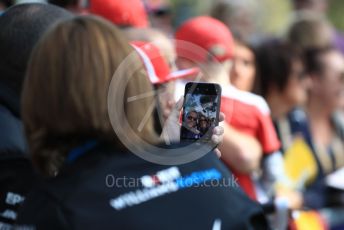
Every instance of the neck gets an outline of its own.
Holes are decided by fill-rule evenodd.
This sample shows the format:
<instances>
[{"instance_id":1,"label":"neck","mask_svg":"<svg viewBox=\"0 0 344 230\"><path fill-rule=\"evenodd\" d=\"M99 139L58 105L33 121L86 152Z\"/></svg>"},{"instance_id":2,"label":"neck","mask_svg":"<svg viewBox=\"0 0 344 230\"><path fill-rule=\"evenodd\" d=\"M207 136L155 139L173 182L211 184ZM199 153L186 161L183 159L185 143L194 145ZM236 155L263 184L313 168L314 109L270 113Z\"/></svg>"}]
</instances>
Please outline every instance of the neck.
<instances>
[{"instance_id":1,"label":"neck","mask_svg":"<svg viewBox=\"0 0 344 230\"><path fill-rule=\"evenodd\" d=\"M272 93L267 96L266 99L271 111L271 115L273 119L273 120L281 118L287 115L287 113L293 108L286 102L284 102L279 93L272 92Z\"/></svg>"},{"instance_id":2,"label":"neck","mask_svg":"<svg viewBox=\"0 0 344 230\"><path fill-rule=\"evenodd\" d=\"M332 109L328 107L328 105L321 100L321 97L318 97L314 95L311 95L307 104L306 109L309 118L314 121L321 122L325 122L323 121L329 122L332 113Z\"/></svg>"},{"instance_id":3,"label":"neck","mask_svg":"<svg viewBox=\"0 0 344 230\"><path fill-rule=\"evenodd\" d=\"M308 103L306 107L307 115L309 119L310 127L312 133L313 139L316 143L324 146L328 146L330 143L332 139L333 131L330 118L332 113L331 109L319 98L317 97L311 96Z\"/></svg>"},{"instance_id":4,"label":"neck","mask_svg":"<svg viewBox=\"0 0 344 230\"><path fill-rule=\"evenodd\" d=\"M228 87L226 86L230 85L229 74L227 73L221 72L223 73L219 72L218 73L214 73L213 77L211 77L207 78L207 81L211 83L211 82L216 83L220 85L222 86L220 87Z\"/></svg>"},{"instance_id":5,"label":"neck","mask_svg":"<svg viewBox=\"0 0 344 230\"><path fill-rule=\"evenodd\" d=\"M204 70L205 68L207 71L204 76L204 80L207 82L212 83L216 83L221 85L221 87L225 87L229 85L230 85L230 77L229 75L231 62L225 62L220 64L218 63L209 63L204 66Z\"/></svg>"}]
</instances>

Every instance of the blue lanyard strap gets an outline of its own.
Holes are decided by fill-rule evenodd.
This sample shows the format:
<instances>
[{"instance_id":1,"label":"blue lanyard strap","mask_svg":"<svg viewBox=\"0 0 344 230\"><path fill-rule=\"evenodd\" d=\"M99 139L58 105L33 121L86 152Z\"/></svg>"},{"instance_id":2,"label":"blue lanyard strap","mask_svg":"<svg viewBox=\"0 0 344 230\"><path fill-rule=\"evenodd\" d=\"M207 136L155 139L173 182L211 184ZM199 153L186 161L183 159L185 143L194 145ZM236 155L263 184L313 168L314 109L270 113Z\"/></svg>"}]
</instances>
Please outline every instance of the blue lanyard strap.
<instances>
[{"instance_id":1,"label":"blue lanyard strap","mask_svg":"<svg viewBox=\"0 0 344 230\"><path fill-rule=\"evenodd\" d=\"M77 147L71 150L68 155L66 159L67 164L68 163L72 163L73 162L82 155L94 148L98 143L96 140L92 140L85 143L86 144Z\"/></svg>"}]
</instances>

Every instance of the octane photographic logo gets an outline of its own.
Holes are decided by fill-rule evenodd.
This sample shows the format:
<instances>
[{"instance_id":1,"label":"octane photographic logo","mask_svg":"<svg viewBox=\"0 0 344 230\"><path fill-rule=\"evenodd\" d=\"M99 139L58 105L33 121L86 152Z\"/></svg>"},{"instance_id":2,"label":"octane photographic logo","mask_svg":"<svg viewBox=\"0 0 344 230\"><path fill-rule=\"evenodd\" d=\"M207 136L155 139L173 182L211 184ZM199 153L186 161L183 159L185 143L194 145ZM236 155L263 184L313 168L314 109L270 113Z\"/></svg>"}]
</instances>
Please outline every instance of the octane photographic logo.
<instances>
[{"instance_id":1,"label":"octane photographic logo","mask_svg":"<svg viewBox=\"0 0 344 230\"><path fill-rule=\"evenodd\" d=\"M178 165L191 162L200 158L216 147L214 143L208 143L202 142L202 138L187 145L176 145L171 146L171 140L179 139L181 125L179 119L174 119L170 116L175 116L173 111L168 119L174 122L173 126L174 132L167 132L162 136L161 141L162 145L157 145L149 143L140 137L140 133L149 119L154 116L154 111L157 106L156 104L158 100L153 100L138 125L134 127L129 122L126 116L123 116L126 106L130 103L136 102L152 96L156 98L160 90L153 90L136 95L126 96L126 89L129 82L134 77L138 77L135 71L148 71L143 66L142 60L138 57L138 53L134 49L121 63L113 75L108 92L108 109L110 121L114 131L119 139L125 146L129 150L136 155L147 161L163 165ZM202 48L189 42L172 40L171 42L175 45L178 41L178 47L181 51L179 56L193 62L200 67L200 72L192 82L201 82L204 76L211 73L204 69L199 61L201 59L212 57L212 55ZM163 129L166 129L166 124L159 120ZM160 44L153 43L157 48ZM146 73L142 77L148 77ZM168 128L171 129L171 121ZM156 57L150 57L151 60Z\"/></svg>"}]
</instances>

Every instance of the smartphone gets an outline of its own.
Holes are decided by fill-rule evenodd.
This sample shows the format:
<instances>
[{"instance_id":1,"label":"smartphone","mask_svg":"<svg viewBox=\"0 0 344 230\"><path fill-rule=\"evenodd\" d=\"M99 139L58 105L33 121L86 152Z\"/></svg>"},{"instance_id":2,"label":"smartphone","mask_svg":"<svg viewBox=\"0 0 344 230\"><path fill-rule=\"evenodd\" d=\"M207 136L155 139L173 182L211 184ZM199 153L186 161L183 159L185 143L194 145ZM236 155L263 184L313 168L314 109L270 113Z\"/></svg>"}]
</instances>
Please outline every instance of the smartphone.
<instances>
[{"instance_id":1,"label":"smartphone","mask_svg":"<svg viewBox=\"0 0 344 230\"><path fill-rule=\"evenodd\" d=\"M221 86L217 84L210 83L188 82L185 87L184 98L183 110L182 115L182 124L180 136L181 141L195 141L199 140L203 142L211 142L212 131L214 127L218 126L219 121L219 117L221 98Z\"/></svg>"}]
</instances>

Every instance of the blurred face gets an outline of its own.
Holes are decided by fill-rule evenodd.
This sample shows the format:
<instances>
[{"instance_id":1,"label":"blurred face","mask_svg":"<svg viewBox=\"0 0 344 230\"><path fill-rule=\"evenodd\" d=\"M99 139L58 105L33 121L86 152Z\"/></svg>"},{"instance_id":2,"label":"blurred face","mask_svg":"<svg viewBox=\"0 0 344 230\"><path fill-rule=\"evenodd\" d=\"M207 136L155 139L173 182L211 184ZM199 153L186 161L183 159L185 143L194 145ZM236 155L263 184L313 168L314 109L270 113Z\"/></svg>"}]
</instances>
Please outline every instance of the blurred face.
<instances>
[{"instance_id":1,"label":"blurred face","mask_svg":"<svg viewBox=\"0 0 344 230\"><path fill-rule=\"evenodd\" d=\"M208 124L207 125L207 121L205 117L201 117L199 120L200 124L200 127L203 128L207 128Z\"/></svg>"},{"instance_id":2,"label":"blurred face","mask_svg":"<svg viewBox=\"0 0 344 230\"><path fill-rule=\"evenodd\" d=\"M318 13L326 13L326 12L328 8L328 0L316 0L302 1L294 0L295 6L296 9L305 10L310 10L314 11Z\"/></svg>"},{"instance_id":3,"label":"blurred face","mask_svg":"<svg viewBox=\"0 0 344 230\"><path fill-rule=\"evenodd\" d=\"M186 123L189 128L193 128L196 127L197 121L197 113L195 112L191 112L187 115L186 119Z\"/></svg>"},{"instance_id":4,"label":"blurred face","mask_svg":"<svg viewBox=\"0 0 344 230\"><path fill-rule=\"evenodd\" d=\"M234 54L233 64L230 75L230 79L232 84L236 87L241 90L247 91L251 91L253 87L254 80L256 72L255 63L255 57L253 52L247 47L240 44L237 44Z\"/></svg>"},{"instance_id":5,"label":"blurred face","mask_svg":"<svg viewBox=\"0 0 344 230\"><path fill-rule=\"evenodd\" d=\"M158 101L160 110L163 117L163 119L165 122L172 111L175 104L174 95L174 93L175 83L172 81L165 83L158 86L157 91L158 89Z\"/></svg>"},{"instance_id":6,"label":"blurred face","mask_svg":"<svg viewBox=\"0 0 344 230\"><path fill-rule=\"evenodd\" d=\"M323 67L321 72L313 77L313 81L312 94L317 96L323 103L325 105L333 110L341 106L343 100L344 94L344 60L342 54L337 51L332 51L325 54L321 57L321 62L323 63Z\"/></svg>"},{"instance_id":7,"label":"blurred face","mask_svg":"<svg viewBox=\"0 0 344 230\"><path fill-rule=\"evenodd\" d=\"M305 74L303 65L301 61L297 60L295 60L292 64L292 68L287 85L283 93L284 101L291 107L293 107L305 104L308 98L308 92L311 82L309 76Z\"/></svg>"}]
</instances>

